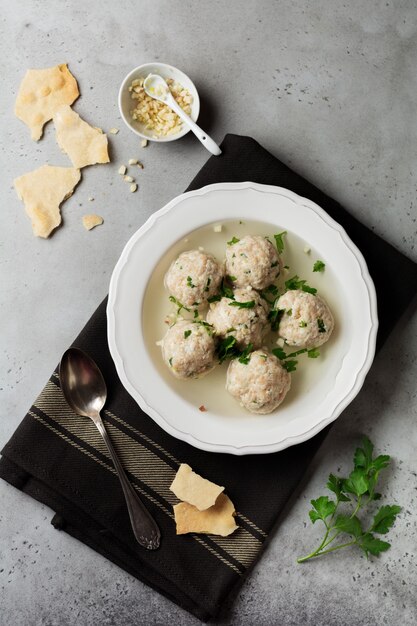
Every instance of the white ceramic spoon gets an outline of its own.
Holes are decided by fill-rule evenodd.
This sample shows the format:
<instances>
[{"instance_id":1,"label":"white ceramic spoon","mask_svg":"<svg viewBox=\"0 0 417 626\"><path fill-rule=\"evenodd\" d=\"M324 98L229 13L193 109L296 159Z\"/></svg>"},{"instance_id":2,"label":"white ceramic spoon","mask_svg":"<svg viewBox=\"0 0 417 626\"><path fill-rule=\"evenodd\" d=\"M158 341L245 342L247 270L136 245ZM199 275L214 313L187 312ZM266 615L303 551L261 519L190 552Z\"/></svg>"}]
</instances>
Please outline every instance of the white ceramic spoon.
<instances>
[{"instance_id":1,"label":"white ceramic spoon","mask_svg":"<svg viewBox=\"0 0 417 626\"><path fill-rule=\"evenodd\" d=\"M156 74L149 74L144 81L143 86L147 95L167 105L187 124L198 139L210 153L217 156L221 154L221 150L211 137L206 134L183 110L176 102L165 80L160 76Z\"/></svg>"}]
</instances>

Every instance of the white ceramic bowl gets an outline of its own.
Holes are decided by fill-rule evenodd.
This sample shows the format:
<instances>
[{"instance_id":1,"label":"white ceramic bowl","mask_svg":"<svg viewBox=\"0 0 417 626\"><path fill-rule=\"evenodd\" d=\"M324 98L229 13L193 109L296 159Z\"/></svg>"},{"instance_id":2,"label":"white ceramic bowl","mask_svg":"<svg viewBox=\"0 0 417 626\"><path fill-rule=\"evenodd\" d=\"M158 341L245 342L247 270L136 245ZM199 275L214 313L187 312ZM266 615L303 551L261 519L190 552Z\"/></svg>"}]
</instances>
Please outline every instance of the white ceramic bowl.
<instances>
[{"instance_id":1,"label":"white ceramic bowl","mask_svg":"<svg viewBox=\"0 0 417 626\"><path fill-rule=\"evenodd\" d=\"M132 119L130 112L134 107L134 102L129 91L129 87L134 79L141 78L145 78L151 73L160 74L165 80L171 78L178 82L191 93L193 100L191 107L191 119L196 122L198 118L200 109L200 99L195 85L187 75L173 66L162 63L148 63L139 66L132 70L124 79L120 87L118 100L119 108L122 118L126 125L137 135L148 140L162 143L176 140L182 137L188 133L190 129L186 124L182 123L182 128L178 133L167 136L156 137L153 131L148 129L141 123Z\"/></svg>"},{"instance_id":2,"label":"white ceramic bowl","mask_svg":"<svg viewBox=\"0 0 417 626\"><path fill-rule=\"evenodd\" d=\"M359 391L373 360L378 322L375 290L362 255L341 226L316 204L286 189L247 182L215 184L178 196L157 212L134 234L124 249L111 278L107 311L109 348L122 383L144 411L170 434L194 446L205 450L238 454L272 453L309 439L338 417ZM177 381L163 363L159 349L149 332L144 332L144 312L146 318L147 288L157 276L160 281L170 261L182 250L189 249L195 230L210 224L224 223L224 236L231 236L238 224L255 220L270 225L275 232L288 231L288 258L293 271L297 269L296 260L300 257L300 275L318 289L329 303L335 315L336 329L317 360L307 359L293 375L293 386L283 404L270 415L251 415L224 391L224 374L219 366L201 381ZM203 381L218 376L218 386L206 397L202 397ZM325 261L326 267L324 274L312 274L313 262L318 259ZM304 254L304 242L308 243L312 253ZM198 411L202 403L208 408L207 412ZM312 374L304 375L302 368L306 366ZM151 308L151 314L159 318L156 309Z\"/></svg>"}]
</instances>

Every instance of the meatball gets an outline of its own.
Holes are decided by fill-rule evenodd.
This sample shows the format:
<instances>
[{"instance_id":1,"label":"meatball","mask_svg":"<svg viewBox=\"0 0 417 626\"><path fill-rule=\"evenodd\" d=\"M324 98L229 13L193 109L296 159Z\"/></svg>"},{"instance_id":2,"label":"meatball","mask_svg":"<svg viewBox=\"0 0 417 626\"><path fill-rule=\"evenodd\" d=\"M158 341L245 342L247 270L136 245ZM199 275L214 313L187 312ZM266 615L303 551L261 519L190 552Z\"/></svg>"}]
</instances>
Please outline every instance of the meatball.
<instances>
[{"instance_id":1,"label":"meatball","mask_svg":"<svg viewBox=\"0 0 417 626\"><path fill-rule=\"evenodd\" d=\"M210 308L207 314L207 322L214 326L217 336L224 337L234 336L237 341L237 345L241 348L247 347L251 343L255 349L261 346L265 335L268 329L268 319L267 306L265 302L256 291L249 287L242 289L236 289L234 292L234 298L223 297L220 301L210 304ZM241 307L238 303L242 303Z\"/></svg>"},{"instance_id":2,"label":"meatball","mask_svg":"<svg viewBox=\"0 0 417 626\"><path fill-rule=\"evenodd\" d=\"M226 251L226 273L233 277L234 285L237 287L251 286L256 289L260 290L265 288L271 284L280 274L280 260L277 251L271 242L263 236L247 236L233 244L229 244Z\"/></svg>"},{"instance_id":3,"label":"meatball","mask_svg":"<svg viewBox=\"0 0 417 626\"><path fill-rule=\"evenodd\" d=\"M217 293L223 276L223 271L221 267L214 257L198 250L193 250L181 253L177 259L173 261L165 276L165 285L169 292L186 307L195 306L202 306L206 304L208 299Z\"/></svg>"},{"instance_id":4,"label":"meatball","mask_svg":"<svg viewBox=\"0 0 417 626\"><path fill-rule=\"evenodd\" d=\"M249 362L245 364L236 359L230 362L227 373L226 390L239 401L241 405L252 413L265 414L272 412L284 399L291 386L291 376L282 366L278 359L266 349L261 349L251 353Z\"/></svg>"},{"instance_id":5,"label":"meatball","mask_svg":"<svg viewBox=\"0 0 417 626\"><path fill-rule=\"evenodd\" d=\"M178 322L169 328L162 342L162 354L165 362L174 376L180 379L199 378L205 375L213 369L216 363L215 356L215 343L213 330L210 327L197 322L183 320Z\"/></svg>"},{"instance_id":6,"label":"meatball","mask_svg":"<svg viewBox=\"0 0 417 626\"><path fill-rule=\"evenodd\" d=\"M323 344L329 339L334 327L334 320L331 312L325 301L319 296L300 290L289 290L280 297L276 304L276 308L283 311L278 330L279 335L291 346L302 346L308 348L317 347Z\"/></svg>"}]
</instances>

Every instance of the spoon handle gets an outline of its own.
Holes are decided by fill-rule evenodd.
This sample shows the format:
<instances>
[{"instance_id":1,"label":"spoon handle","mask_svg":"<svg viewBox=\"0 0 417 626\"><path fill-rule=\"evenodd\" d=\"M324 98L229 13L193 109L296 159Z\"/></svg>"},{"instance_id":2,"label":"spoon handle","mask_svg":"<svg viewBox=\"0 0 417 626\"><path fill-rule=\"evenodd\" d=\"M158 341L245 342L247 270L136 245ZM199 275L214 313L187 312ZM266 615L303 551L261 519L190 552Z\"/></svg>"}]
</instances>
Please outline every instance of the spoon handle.
<instances>
[{"instance_id":1,"label":"spoon handle","mask_svg":"<svg viewBox=\"0 0 417 626\"><path fill-rule=\"evenodd\" d=\"M186 114L180 106L176 103L175 99L171 96L166 100L166 104L172 108L177 115L189 126L191 130L208 151L212 154L217 156L223 153L220 148L211 137Z\"/></svg>"},{"instance_id":2,"label":"spoon handle","mask_svg":"<svg viewBox=\"0 0 417 626\"><path fill-rule=\"evenodd\" d=\"M99 414L93 418L93 420L104 440L111 456L121 484L124 494L134 535L139 544L144 547L151 550L158 548L160 543L160 531L156 523L140 499L127 477L117 454L113 446Z\"/></svg>"}]
</instances>

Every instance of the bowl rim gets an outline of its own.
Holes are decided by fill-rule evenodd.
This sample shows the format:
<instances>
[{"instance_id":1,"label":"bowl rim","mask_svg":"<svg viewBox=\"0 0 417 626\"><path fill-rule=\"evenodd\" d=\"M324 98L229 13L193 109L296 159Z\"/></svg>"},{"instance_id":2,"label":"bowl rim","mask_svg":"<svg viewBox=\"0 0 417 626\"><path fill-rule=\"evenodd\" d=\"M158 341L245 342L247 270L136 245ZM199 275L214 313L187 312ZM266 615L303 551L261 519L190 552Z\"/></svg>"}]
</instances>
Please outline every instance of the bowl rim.
<instances>
[{"instance_id":1,"label":"bowl rim","mask_svg":"<svg viewBox=\"0 0 417 626\"><path fill-rule=\"evenodd\" d=\"M191 130L185 123L182 130L174 135L159 137L151 137L142 133L134 127L123 111L122 102L122 97L128 85L140 71L149 66L158 67L173 70L186 78L192 86L194 90L193 97L193 101L196 111L192 117L193 121L196 122L199 116L200 110L200 99L198 91L194 83L186 73L173 65L159 62L148 62L140 65L131 70L124 78L121 83L118 94L118 106L121 117L126 126L134 133L141 138L158 143L168 143L184 137Z\"/></svg>"},{"instance_id":2,"label":"bowl rim","mask_svg":"<svg viewBox=\"0 0 417 626\"><path fill-rule=\"evenodd\" d=\"M177 196L149 217L142 227L133 234L121 254L111 277L107 307L107 324L109 349L121 381L125 388L143 410L162 428L171 435L197 448L208 451L238 455L273 453L308 440L336 419L355 397L361 389L374 358L378 325L377 304L375 288L363 255L347 234L344 228L314 202L282 187L248 182L241 183L216 183ZM158 411L151 407L143 396L130 381L125 371L123 357L119 352L116 340L116 320L114 306L116 301L118 281L132 249L140 238L149 231L158 220L185 198L202 195L217 190L226 189L246 189L282 195L311 210L330 227L334 229L355 258L360 268L360 273L367 291L370 322L365 356L355 374L354 382L346 395L342 397L325 417L300 434L288 436L282 440L266 444L244 445L220 444L199 439L194 435L177 428L167 421ZM213 219L209 217L202 221L201 226L212 223Z\"/></svg>"}]
</instances>

